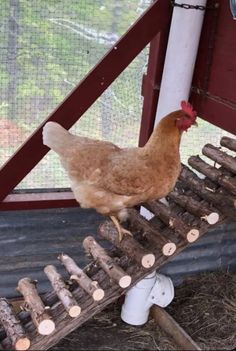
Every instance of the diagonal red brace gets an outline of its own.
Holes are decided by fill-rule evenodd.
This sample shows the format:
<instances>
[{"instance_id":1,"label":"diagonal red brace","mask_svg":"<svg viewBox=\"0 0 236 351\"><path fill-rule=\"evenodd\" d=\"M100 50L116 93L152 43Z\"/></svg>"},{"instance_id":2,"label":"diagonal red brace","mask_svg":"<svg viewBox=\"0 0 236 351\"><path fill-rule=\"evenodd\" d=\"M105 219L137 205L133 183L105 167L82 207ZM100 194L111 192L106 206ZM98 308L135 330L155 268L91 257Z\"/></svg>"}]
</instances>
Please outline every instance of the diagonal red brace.
<instances>
[{"instance_id":1,"label":"diagonal red brace","mask_svg":"<svg viewBox=\"0 0 236 351\"><path fill-rule=\"evenodd\" d=\"M50 150L42 144L42 127L48 121L56 121L67 129L71 127L96 100L153 38L156 34L164 29L171 13L170 6L170 2L166 0L156 0L149 8L121 38L70 94L44 122L39 127L26 141L0 170L0 201L2 201L38 163L47 153Z\"/></svg>"}]
</instances>

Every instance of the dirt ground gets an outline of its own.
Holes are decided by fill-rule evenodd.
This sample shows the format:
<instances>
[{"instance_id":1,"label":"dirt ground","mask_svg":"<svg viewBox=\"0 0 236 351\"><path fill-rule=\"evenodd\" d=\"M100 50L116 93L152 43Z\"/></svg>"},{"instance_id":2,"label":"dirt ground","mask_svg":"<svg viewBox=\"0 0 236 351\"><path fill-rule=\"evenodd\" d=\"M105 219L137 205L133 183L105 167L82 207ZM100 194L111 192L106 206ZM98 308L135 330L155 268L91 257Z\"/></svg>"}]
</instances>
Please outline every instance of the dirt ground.
<instances>
[{"instance_id":1,"label":"dirt ground","mask_svg":"<svg viewBox=\"0 0 236 351\"><path fill-rule=\"evenodd\" d=\"M175 298L167 310L203 350L234 350L236 347L236 274L224 273L207 273L188 278L175 290ZM74 350L88 351L95 350L181 350L157 325L151 318L144 326L136 327L128 325L120 319L120 303L118 302L89 321L72 333L51 349L51 351Z\"/></svg>"}]
</instances>

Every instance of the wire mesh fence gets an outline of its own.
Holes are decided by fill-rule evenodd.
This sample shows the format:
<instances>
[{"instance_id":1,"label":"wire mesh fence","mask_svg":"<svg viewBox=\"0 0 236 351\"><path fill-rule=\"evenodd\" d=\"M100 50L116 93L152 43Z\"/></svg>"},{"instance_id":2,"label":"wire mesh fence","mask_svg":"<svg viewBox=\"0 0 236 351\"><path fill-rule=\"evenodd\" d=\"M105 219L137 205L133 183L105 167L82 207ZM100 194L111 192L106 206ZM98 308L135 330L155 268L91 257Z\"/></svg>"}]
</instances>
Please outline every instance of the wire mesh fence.
<instances>
[{"instance_id":1,"label":"wire mesh fence","mask_svg":"<svg viewBox=\"0 0 236 351\"><path fill-rule=\"evenodd\" d=\"M30 0L1 0L0 5L0 161L2 165L36 128L68 94L151 3L153 0L134 0L130 1L118 0L57 0ZM71 130L75 134L111 141L122 147L135 146L138 142L142 106L141 87L142 77L146 69L149 48L145 48L140 54L82 117ZM68 179L61 167L57 156L50 152L20 184L18 188L42 188L65 187L69 186ZM200 127L189 132L184 135L181 152L184 163L190 155L200 153L202 146L208 141L218 146L221 136L230 134L206 122L200 121Z\"/></svg>"},{"instance_id":2,"label":"wire mesh fence","mask_svg":"<svg viewBox=\"0 0 236 351\"><path fill-rule=\"evenodd\" d=\"M0 110L1 146L0 159L1 165L47 116L67 95L150 4L152 0L134 0L130 1L118 0L73 0L69 1L40 0L1 0L0 5L0 17L1 21L0 36L0 91L1 95ZM110 140L122 146L137 145L142 105L141 90L141 80L147 61L148 50L146 48L116 81L85 114L72 130L81 135ZM61 169L56 156L49 154L25 179L18 187L24 188L57 187L68 185L67 179Z\"/></svg>"}]
</instances>

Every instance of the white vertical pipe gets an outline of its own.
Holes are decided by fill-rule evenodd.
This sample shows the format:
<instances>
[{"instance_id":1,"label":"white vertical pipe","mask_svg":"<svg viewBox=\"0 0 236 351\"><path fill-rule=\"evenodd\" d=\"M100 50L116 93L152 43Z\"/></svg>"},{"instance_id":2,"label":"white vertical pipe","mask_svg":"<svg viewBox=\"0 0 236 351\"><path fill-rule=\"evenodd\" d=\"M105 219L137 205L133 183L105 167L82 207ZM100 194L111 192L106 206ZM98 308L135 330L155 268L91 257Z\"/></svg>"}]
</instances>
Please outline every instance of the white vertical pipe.
<instances>
[{"instance_id":1,"label":"white vertical pipe","mask_svg":"<svg viewBox=\"0 0 236 351\"><path fill-rule=\"evenodd\" d=\"M155 123L157 123L170 112L180 109L180 102L183 100L188 100L191 86L194 68L198 49L203 20L205 11L201 10L180 8L180 7L175 6L173 12L166 55L160 91ZM207 0L189 0L184 2L193 5L206 6ZM149 211L142 207L140 213L149 220L152 217ZM182 0L176 0L177 3L182 3Z\"/></svg>"},{"instance_id":2,"label":"white vertical pipe","mask_svg":"<svg viewBox=\"0 0 236 351\"><path fill-rule=\"evenodd\" d=\"M230 0L230 6L234 21L235 19L236 21L236 0Z\"/></svg>"},{"instance_id":3,"label":"white vertical pipe","mask_svg":"<svg viewBox=\"0 0 236 351\"><path fill-rule=\"evenodd\" d=\"M162 118L169 113L180 108L180 102L183 100L188 100L198 48L202 25L205 11L193 9L185 9L178 7L174 7L168 43L162 79L158 105L156 116L156 124ZM207 1L205 0L189 0L184 2L193 5L198 5L205 6ZM182 3L182 0L176 0L177 3Z\"/></svg>"},{"instance_id":4,"label":"white vertical pipe","mask_svg":"<svg viewBox=\"0 0 236 351\"><path fill-rule=\"evenodd\" d=\"M141 325L147 322L149 314L149 310L152 304L148 304L148 298L153 287L156 281L156 271L154 271L145 278L140 281L133 287L127 292L124 303L122 307L121 314L121 319L125 322L132 325Z\"/></svg>"}]
</instances>

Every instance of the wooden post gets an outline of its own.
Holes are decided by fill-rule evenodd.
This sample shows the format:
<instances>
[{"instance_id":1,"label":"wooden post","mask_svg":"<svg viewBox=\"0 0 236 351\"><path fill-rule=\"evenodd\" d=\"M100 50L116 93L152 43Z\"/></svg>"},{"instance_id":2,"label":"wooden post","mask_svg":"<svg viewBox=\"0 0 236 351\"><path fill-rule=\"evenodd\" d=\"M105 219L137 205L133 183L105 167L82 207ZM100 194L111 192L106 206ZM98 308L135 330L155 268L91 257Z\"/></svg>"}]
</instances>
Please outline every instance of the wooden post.
<instances>
[{"instance_id":1,"label":"wooden post","mask_svg":"<svg viewBox=\"0 0 236 351\"><path fill-rule=\"evenodd\" d=\"M6 299L2 298L0 298L0 321L11 343L12 347L16 350L28 350L30 346L30 341L25 332L19 320L15 314L12 308Z\"/></svg>"},{"instance_id":2,"label":"wooden post","mask_svg":"<svg viewBox=\"0 0 236 351\"><path fill-rule=\"evenodd\" d=\"M55 329L55 325L47 311L49 308L45 307L38 293L34 282L29 278L22 278L18 283L17 289L24 297L26 303L26 307L29 311L31 315L32 320L38 331L42 335L48 335L52 333Z\"/></svg>"},{"instance_id":3,"label":"wooden post","mask_svg":"<svg viewBox=\"0 0 236 351\"><path fill-rule=\"evenodd\" d=\"M62 263L65 267L68 272L71 276L70 278L71 280L75 280L81 288L89 294L95 301L99 301L103 298L105 294L103 289L100 288L98 282L96 281L91 280L84 271L80 268L78 266L72 258L65 254L61 254L58 258Z\"/></svg>"},{"instance_id":4,"label":"wooden post","mask_svg":"<svg viewBox=\"0 0 236 351\"><path fill-rule=\"evenodd\" d=\"M65 284L61 275L57 272L56 268L52 265L49 265L44 268L44 271L51 283L51 284L59 299L62 303L66 310L70 316L71 317L77 317L80 315L81 311L81 307L80 307L70 291L67 288Z\"/></svg>"},{"instance_id":5,"label":"wooden post","mask_svg":"<svg viewBox=\"0 0 236 351\"><path fill-rule=\"evenodd\" d=\"M210 208L193 199L192 197L181 194L180 194L178 190L176 190L169 193L168 197L174 201L174 202L182 207L194 215L206 221L211 225L216 224L219 220L220 217L218 213L214 211L210 210Z\"/></svg>"},{"instance_id":6,"label":"wooden post","mask_svg":"<svg viewBox=\"0 0 236 351\"><path fill-rule=\"evenodd\" d=\"M234 178L228 175L229 174L224 174L224 169L218 169L214 167L209 165L198 156L191 156L188 160L189 165L193 167L195 169L205 175L214 182L217 182L226 189L230 192L236 195L236 178Z\"/></svg>"},{"instance_id":7,"label":"wooden post","mask_svg":"<svg viewBox=\"0 0 236 351\"><path fill-rule=\"evenodd\" d=\"M151 310L151 314L157 324L171 337L172 337L181 350L194 350L198 351L202 350L200 348L192 339L180 326L164 309L158 306L153 306Z\"/></svg>"},{"instance_id":8,"label":"wooden post","mask_svg":"<svg viewBox=\"0 0 236 351\"><path fill-rule=\"evenodd\" d=\"M227 137L222 137L220 142L221 146L223 146L231 150L236 152L236 139L234 139Z\"/></svg>"},{"instance_id":9,"label":"wooden post","mask_svg":"<svg viewBox=\"0 0 236 351\"><path fill-rule=\"evenodd\" d=\"M236 174L236 159L233 157L225 153L218 148L210 144L206 144L203 148L202 151L203 155L204 155L208 157L224 167L233 173Z\"/></svg>"},{"instance_id":10,"label":"wooden post","mask_svg":"<svg viewBox=\"0 0 236 351\"><path fill-rule=\"evenodd\" d=\"M159 248L163 254L165 256L169 256L173 255L176 250L176 244L170 240L168 240L162 236L159 230L152 227L149 222L134 209L130 209L128 210L129 220L130 222L132 227L141 232L144 237L152 244Z\"/></svg>"},{"instance_id":11,"label":"wooden post","mask_svg":"<svg viewBox=\"0 0 236 351\"><path fill-rule=\"evenodd\" d=\"M182 170L180 174L180 179L188 185L190 189L204 199L205 199L214 205L222 211L222 213L227 213L228 215L233 212L235 212L236 204L236 197L229 195L226 196L216 192L210 190L198 176L187 167L183 165L182 166Z\"/></svg>"},{"instance_id":12,"label":"wooden post","mask_svg":"<svg viewBox=\"0 0 236 351\"><path fill-rule=\"evenodd\" d=\"M154 265L155 261L155 255L143 247L132 237L127 235L120 242L117 235L117 231L115 227L110 221L106 221L100 225L99 230L100 235L105 239L108 240L123 251L127 256L131 258L139 264L143 266L145 268L150 268Z\"/></svg>"},{"instance_id":13,"label":"wooden post","mask_svg":"<svg viewBox=\"0 0 236 351\"><path fill-rule=\"evenodd\" d=\"M92 255L95 260L97 260L98 263L101 267L108 275L111 279L118 283L120 287L125 288L127 288L131 283L131 276L130 276L124 272L122 268L115 264L115 263L111 257L107 255L106 251L98 244L92 236L89 236L84 239L83 244L84 247L87 252Z\"/></svg>"},{"instance_id":14,"label":"wooden post","mask_svg":"<svg viewBox=\"0 0 236 351\"><path fill-rule=\"evenodd\" d=\"M168 225L176 231L176 233L183 237L183 238L189 242L193 242L197 240L199 236L199 230L195 228L191 228L175 215L176 214L171 211L171 209L162 203L158 201L151 201L144 205L148 208L148 209L156 215L159 216L162 221L167 225Z\"/></svg>"}]
</instances>

